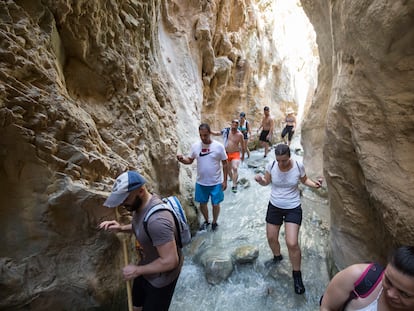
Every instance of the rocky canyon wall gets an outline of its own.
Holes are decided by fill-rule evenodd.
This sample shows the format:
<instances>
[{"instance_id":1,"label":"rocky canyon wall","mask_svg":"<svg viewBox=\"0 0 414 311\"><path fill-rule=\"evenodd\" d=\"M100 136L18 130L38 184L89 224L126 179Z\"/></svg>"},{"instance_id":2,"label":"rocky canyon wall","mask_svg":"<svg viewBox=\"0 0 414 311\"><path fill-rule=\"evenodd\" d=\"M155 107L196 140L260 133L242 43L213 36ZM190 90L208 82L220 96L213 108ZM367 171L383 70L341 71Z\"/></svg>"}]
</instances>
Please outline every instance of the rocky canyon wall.
<instances>
[{"instance_id":1,"label":"rocky canyon wall","mask_svg":"<svg viewBox=\"0 0 414 311\"><path fill-rule=\"evenodd\" d=\"M414 144L414 17L414 2L377 0L363 1L320 1L301 0L303 6L315 28L320 55L319 82L312 106L305 118L302 135L306 164L314 168L319 160L315 156L323 150L323 166L329 189L329 198L331 213L331 247L334 260L339 268L355 262L375 259L384 260L389 250L397 245L414 243L414 164L413 160ZM324 127L323 139L320 134Z\"/></svg>"},{"instance_id":2,"label":"rocky canyon wall","mask_svg":"<svg viewBox=\"0 0 414 311\"><path fill-rule=\"evenodd\" d=\"M193 136L196 131L202 93L200 89L195 91L197 98L183 98L159 62L161 55L158 33L163 8L158 1L2 1L0 5L1 19L1 48L0 131L1 153L0 158L1 210L0 231L3 241L0 253L1 261L0 309L15 310L27 309L40 310L83 310L104 305L118 310L124 308L113 303L119 295L125 296L124 284L118 271L123 262L120 241L113 235L100 232L96 229L99 221L115 218L114 210L104 209L102 204L116 176L127 169L138 169L149 181L154 191L167 195L180 192L179 167L175 157L178 146L177 128L178 119L188 120L187 130ZM189 86L197 90L197 78ZM191 202L183 195L183 202Z\"/></svg>"}]
</instances>

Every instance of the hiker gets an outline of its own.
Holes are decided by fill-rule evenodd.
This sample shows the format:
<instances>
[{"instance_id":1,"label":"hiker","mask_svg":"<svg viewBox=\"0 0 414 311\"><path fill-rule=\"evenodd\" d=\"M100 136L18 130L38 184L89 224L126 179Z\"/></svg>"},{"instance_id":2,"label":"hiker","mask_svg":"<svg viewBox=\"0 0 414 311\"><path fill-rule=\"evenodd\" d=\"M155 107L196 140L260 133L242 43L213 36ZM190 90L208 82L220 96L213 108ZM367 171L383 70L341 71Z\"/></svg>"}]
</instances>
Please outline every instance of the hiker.
<instances>
[{"instance_id":1,"label":"hiker","mask_svg":"<svg viewBox=\"0 0 414 311\"><path fill-rule=\"evenodd\" d=\"M244 156L245 152L244 145L244 138L242 133L238 129L239 124L239 120L236 119L231 122L231 127L224 128L222 131L211 131L212 135L218 136L221 135L223 136L224 144L228 159L228 174L232 182L232 187L231 189L233 193L237 193L238 173L238 169L241 161L244 161Z\"/></svg>"},{"instance_id":2,"label":"hiker","mask_svg":"<svg viewBox=\"0 0 414 311\"><path fill-rule=\"evenodd\" d=\"M271 194L266 216L266 231L268 243L273 253L273 258L267 263L272 264L278 264L283 258L281 254L279 240L279 234L281 226L285 221L285 238L292 267L292 273L294 281L294 289L296 294L302 294L306 291L302 281L301 272L301 250L298 241L298 237L302 219L302 212L298 180L309 187L318 188L322 187L320 183L307 178L303 164L296 161L290 158L290 149L288 145L284 144L278 144L275 148L275 152L276 160L267 164L264 176L260 174L255 175L255 179L260 185L265 186L271 184Z\"/></svg>"},{"instance_id":3,"label":"hiker","mask_svg":"<svg viewBox=\"0 0 414 311\"><path fill-rule=\"evenodd\" d=\"M289 107L286 112L285 122L285 126L282 131L281 136L282 140L283 138L284 143L286 143L285 136L288 135L287 140L287 144L290 146L292 138L296 128L296 117L294 116L294 112L292 108Z\"/></svg>"},{"instance_id":4,"label":"hiker","mask_svg":"<svg viewBox=\"0 0 414 311\"><path fill-rule=\"evenodd\" d=\"M264 108L264 114L260 127L258 128L258 132L262 129L261 133L260 131L259 141L262 147L264 147L264 157L266 158L269 151L271 145L271 141L273 133L274 127L274 120L272 116L270 114L270 109L267 105Z\"/></svg>"},{"instance_id":5,"label":"hiker","mask_svg":"<svg viewBox=\"0 0 414 311\"><path fill-rule=\"evenodd\" d=\"M337 310L355 310L374 311L379 310L383 311L392 310L414 310L414 246L402 246L392 252L385 269L381 271L377 277L379 279L366 280L370 272L366 270L372 265L368 263L361 263L352 265L337 273L330 282L322 298L321 303L320 310L324 311ZM362 279L361 286L365 287L370 286L365 290L367 294L357 296L352 294L358 289L355 285L359 283Z\"/></svg>"},{"instance_id":6,"label":"hiker","mask_svg":"<svg viewBox=\"0 0 414 311\"><path fill-rule=\"evenodd\" d=\"M183 255L176 243L178 233L173 216L169 211L163 210L153 214L149 219L147 225L148 236L143 224L143 220L148 210L163 202L158 196L149 192L146 187L146 180L136 171L127 171L118 176L113 186L112 192L103 205L110 208L124 206L126 210L132 213L132 220L130 224L123 225L114 220L101 222L98 228L113 232L123 232L134 233L140 248L140 261L137 265L130 264L121 269L125 280L133 280L132 297L134 310L168 310L183 263Z\"/></svg>"},{"instance_id":7,"label":"hiker","mask_svg":"<svg viewBox=\"0 0 414 311\"><path fill-rule=\"evenodd\" d=\"M250 124L246 118L246 114L243 112L241 112L239 116L240 117L239 121L239 125L238 129L241 131L244 137L244 149L247 153L247 157L250 158L250 151L248 147L248 142L251 135L251 129Z\"/></svg>"},{"instance_id":8,"label":"hiker","mask_svg":"<svg viewBox=\"0 0 414 311\"><path fill-rule=\"evenodd\" d=\"M191 148L191 152L189 156L177 155L177 160L184 164L192 164L197 158L197 176L195 188L195 201L200 202L200 210L204 218L204 223L200 226L200 230L206 230L210 224L208 208L208 202L211 196L212 210L213 219L212 217L211 229L214 231L219 227L217 222L220 210L220 204L224 198L224 191L227 187L227 173L228 175L227 155L224 146L220 143L211 139L211 130L208 124L204 123L199 126L199 134L201 141L194 143Z\"/></svg>"}]
</instances>

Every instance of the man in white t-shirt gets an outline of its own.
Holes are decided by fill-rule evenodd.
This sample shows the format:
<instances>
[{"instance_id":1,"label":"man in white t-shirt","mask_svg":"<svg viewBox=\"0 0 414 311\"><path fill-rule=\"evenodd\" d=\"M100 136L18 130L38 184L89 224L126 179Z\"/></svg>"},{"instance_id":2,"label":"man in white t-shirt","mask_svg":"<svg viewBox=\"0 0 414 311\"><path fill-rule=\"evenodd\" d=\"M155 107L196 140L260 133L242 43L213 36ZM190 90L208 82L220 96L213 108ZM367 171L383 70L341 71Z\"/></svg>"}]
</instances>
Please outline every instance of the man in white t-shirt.
<instances>
[{"instance_id":1,"label":"man in white t-shirt","mask_svg":"<svg viewBox=\"0 0 414 311\"><path fill-rule=\"evenodd\" d=\"M208 124L204 123L199 126L199 134L201 141L193 144L191 148L191 152L189 156L177 155L178 161L184 164L192 164L197 158L197 178L195 188L195 200L200 203L200 210L204 218L204 223L201 225L200 230L206 230L210 224L209 219L208 206L208 202L211 197L213 219L211 225L212 230L215 231L218 225L217 222L220 210L220 204L224 198L224 191L227 187L227 172L227 155L224 146L220 143L211 139L211 130Z\"/></svg>"}]
</instances>

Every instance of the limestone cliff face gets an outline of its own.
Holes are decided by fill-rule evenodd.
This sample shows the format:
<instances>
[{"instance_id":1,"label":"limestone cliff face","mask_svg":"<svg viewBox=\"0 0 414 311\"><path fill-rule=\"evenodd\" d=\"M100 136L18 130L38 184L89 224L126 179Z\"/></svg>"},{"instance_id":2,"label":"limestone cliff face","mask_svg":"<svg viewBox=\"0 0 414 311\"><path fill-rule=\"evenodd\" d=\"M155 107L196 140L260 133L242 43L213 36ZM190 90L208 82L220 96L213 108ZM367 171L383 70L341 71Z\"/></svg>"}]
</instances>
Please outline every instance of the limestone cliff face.
<instances>
[{"instance_id":1,"label":"limestone cliff face","mask_svg":"<svg viewBox=\"0 0 414 311\"><path fill-rule=\"evenodd\" d=\"M401 244L412 244L414 240L414 167L413 157L414 147L414 108L413 104L414 56L414 2L374 0L368 1L315 1L301 0L302 4L316 30L321 62L319 72L317 92L303 126L302 139L306 154L306 164L315 164L314 155L323 148L323 168L328 183L331 214L331 243L334 259L340 268L357 261L385 257L390 247ZM323 123L325 128L323 140L320 134Z\"/></svg>"},{"instance_id":2,"label":"limestone cliff face","mask_svg":"<svg viewBox=\"0 0 414 311\"><path fill-rule=\"evenodd\" d=\"M110 188L114 177L126 169L138 169L147 177L156 192L167 194L179 192L179 168L175 157L178 145L176 124L179 117L189 120L196 119L196 105L177 106L177 102L185 103L177 89L168 85L171 81L157 60L161 58L158 34L161 7L158 1L78 1L73 4L67 1L2 1L0 5L1 19L1 43L0 134L1 150L0 161L1 205L0 235L4 237L0 253L2 274L1 281L0 308L18 310L26 305L35 310L56 309L84 310L96 306L111 306L119 310L113 302L124 287L118 270L123 263L119 240L112 235L99 232L96 228L99 221L115 218L114 210L102 208L102 203ZM202 102L198 91L194 102ZM196 124L187 128L194 133Z\"/></svg>"}]
</instances>

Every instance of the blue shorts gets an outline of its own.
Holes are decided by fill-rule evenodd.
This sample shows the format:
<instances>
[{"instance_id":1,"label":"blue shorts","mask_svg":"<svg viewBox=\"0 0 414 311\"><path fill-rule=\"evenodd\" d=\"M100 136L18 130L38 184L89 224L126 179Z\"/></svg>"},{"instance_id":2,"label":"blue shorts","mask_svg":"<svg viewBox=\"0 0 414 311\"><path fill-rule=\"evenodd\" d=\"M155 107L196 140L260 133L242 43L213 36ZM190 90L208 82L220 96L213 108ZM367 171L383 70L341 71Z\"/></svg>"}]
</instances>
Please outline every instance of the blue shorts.
<instances>
[{"instance_id":1,"label":"blue shorts","mask_svg":"<svg viewBox=\"0 0 414 311\"><path fill-rule=\"evenodd\" d=\"M204 186L197 183L196 182L195 193L195 201L199 202L200 203L208 203L210 195L211 197L211 202L213 205L217 205L224 200L224 193L222 189L222 184L218 184L213 186Z\"/></svg>"},{"instance_id":2,"label":"blue shorts","mask_svg":"<svg viewBox=\"0 0 414 311\"><path fill-rule=\"evenodd\" d=\"M282 225L283 221L298 224L299 226L301 225L302 217L302 212L301 205L295 208L291 209L282 209L275 206L273 206L269 201L266 217L266 222L275 225Z\"/></svg>"}]
</instances>

